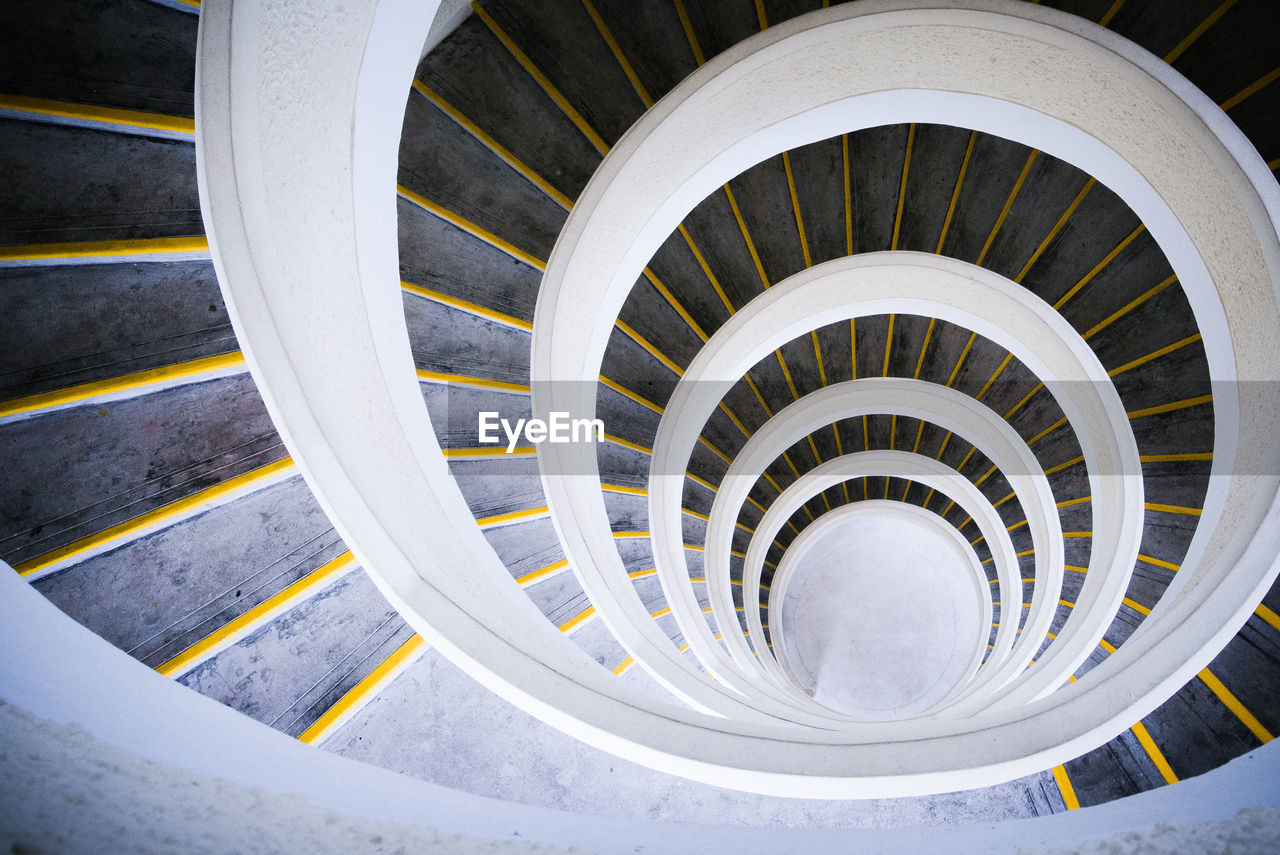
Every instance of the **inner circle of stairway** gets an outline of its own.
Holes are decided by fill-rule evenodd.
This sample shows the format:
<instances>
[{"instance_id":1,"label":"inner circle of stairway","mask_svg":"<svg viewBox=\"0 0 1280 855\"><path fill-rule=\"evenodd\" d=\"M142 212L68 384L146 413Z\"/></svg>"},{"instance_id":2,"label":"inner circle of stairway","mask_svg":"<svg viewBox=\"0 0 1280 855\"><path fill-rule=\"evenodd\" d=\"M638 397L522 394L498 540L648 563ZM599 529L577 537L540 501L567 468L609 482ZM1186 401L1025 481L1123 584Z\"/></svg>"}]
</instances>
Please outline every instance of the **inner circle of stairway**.
<instances>
[{"instance_id":1,"label":"inner circle of stairway","mask_svg":"<svg viewBox=\"0 0 1280 855\"><path fill-rule=\"evenodd\" d=\"M875 252L929 252L986 268L1028 289L1068 321L1113 380L1141 458L1143 536L1122 603L1098 645L1069 677L1076 682L1121 647L1158 605L1193 545L1215 455L1214 393L1199 324L1166 256L1132 209L1103 183L1051 155L962 126L913 123L861 129L787 151L739 174L696 206L650 260L609 330L596 397L607 435L596 450L610 535L639 606L691 673L741 667L779 702L802 704L740 660L775 656L770 593L789 549L827 514L872 501L918 506L962 537L988 585L992 624L970 645L976 679L989 656L1042 658L1068 623L1090 568L1095 524L1082 444L1051 385L993 339L949 320L902 310L820 325L789 341L734 380L682 466L680 546L699 625L676 613L658 568L649 500L651 460L664 408L704 343L746 305L792 276L828 261ZM195 15L181 4L110 0L101 14L9 3L0 119L8 185L0 253L5 328L3 558L58 606L150 667L302 740L487 795L602 812L627 812L621 792L654 803L695 787L634 766L623 784L580 785L614 763L483 693L424 643L366 577L301 480L248 375L214 278L196 200L192 135ZM647 109L707 60L760 31L826 3L556 2L485 0L423 58L406 102L398 197L405 317L423 397L454 477L486 539L530 602L596 667L662 704L681 702L640 666L590 599L562 546L531 446L506 454L476 442L478 412L530 415L530 341L542 274L566 217L607 151ZM1123 734L1063 765L970 794L958 813L974 817L1032 815L1106 801L1206 771L1270 738L1275 728L1280 596L1273 589L1209 668ZM745 444L779 412L830 385L897 378L953 389L988 408L1030 447L1052 496L1066 572L1043 608L1046 557L1035 550L1022 497L973 436L890 410L837 418L776 450L730 517L725 577L707 575L714 497ZM1277 169L1276 21L1264 4L1129 3L1045 3L1111 28L1164 58L1215 100ZM747 567L754 533L785 491L830 462L874 452L905 452L946 466L972 486L1004 530L988 535L962 496L894 475L851 475L805 497ZM780 800L727 809L737 822L795 822L794 807ZM715 789L698 792L662 815L694 820ZM507 771L499 755L521 745L540 767ZM876 705L858 696L831 706L853 718ZM1036 612L1048 621L1042 638L1015 642ZM896 815L928 814L931 797L899 801ZM910 613L913 639L929 634L924 611ZM713 659L693 648L693 632L717 648ZM418 753L425 734L436 734L438 755ZM462 722L448 700L484 712Z\"/></svg>"},{"instance_id":2,"label":"inner circle of stairway","mask_svg":"<svg viewBox=\"0 0 1280 855\"><path fill-rule=\"evenodd\" d=\"M987 641L979 598L973 579L977 559L969 562L966 542L937 529L937 524L884 507L839 520L808 542L802 556L790 562L787 600L779 607L782 656L800 686L822 704L863 720L902 718L928 710L962 679L970 652Z\"/></svg>"}]
</instances>

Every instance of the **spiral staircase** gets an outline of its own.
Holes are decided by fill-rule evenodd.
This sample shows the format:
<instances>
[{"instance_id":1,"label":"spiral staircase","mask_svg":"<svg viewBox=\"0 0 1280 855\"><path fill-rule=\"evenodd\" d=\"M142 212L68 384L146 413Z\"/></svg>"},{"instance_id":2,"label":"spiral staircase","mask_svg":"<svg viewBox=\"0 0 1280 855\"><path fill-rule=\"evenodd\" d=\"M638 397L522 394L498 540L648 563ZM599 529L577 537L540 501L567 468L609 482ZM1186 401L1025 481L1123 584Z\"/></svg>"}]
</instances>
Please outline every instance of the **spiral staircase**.
<instances>
[{"instance_id":1,"label":"spiral staircase","mask_svg":"<svg viewBox=\"0 0 1280 855\"><path fill-rule=\"evenodd\" d=\"M1271 553L1234 572L1224 539L1259 521L1229 491L1246 482L1269 508L1271 439L1246 430L1274 415L1275 356L1221 358L1223 331L1140 201L1061 156L992 132L986 118L815 124L716 181L700 172L635 235L594 225L640 177L625 171L720 131L677 122L771 68L742 65L831 24L875 19L865 0L825 13L826 2L655 2L484 0L427 51L406 86L395 201L402 324L430 431L436 490L468 515L454 530L426 529L407 507L404 520L444 575L412 577L382 561L364 518L398 514L387 505L350 514L278 382L250 300L223 297L236 237L205 237L220 151L205 137L197 189L197 7L184 1L110 0L92 6L7 3L0 94L3 187L0 558L66 614L151 669L293 738L464 791L595 814L788 826L902 824L1031 817L1102 804L1200 775L1270 741L1280 724L1280 602ZM923 711L870 718L820 703L787 642L808 546L855 518L897 513L960 543L978 606L965 614L964 671ZM1098 39L1093 22L1160 59L1218 106L1271 172L1280 169L1280 20L1267 2L1046 2L1026 20ZM480 413L523 419L564 410L601 419L604 441L548 445L479 441ZM1147 685L1132 675L1191 613L1215 622L1170 665ZM482 641L414 588L424 579L501 642ZM1097 705L1098 718L1070 733L1046 725L1045 710L1074 714ZM900 601L894 620L917 634L936 632ZM607 294L594 305L573 288L584 280ZM534 759L514 777L505 764L520 750ZM368 420L371 459L382 426Z\"/></svg>"}]
</instances>

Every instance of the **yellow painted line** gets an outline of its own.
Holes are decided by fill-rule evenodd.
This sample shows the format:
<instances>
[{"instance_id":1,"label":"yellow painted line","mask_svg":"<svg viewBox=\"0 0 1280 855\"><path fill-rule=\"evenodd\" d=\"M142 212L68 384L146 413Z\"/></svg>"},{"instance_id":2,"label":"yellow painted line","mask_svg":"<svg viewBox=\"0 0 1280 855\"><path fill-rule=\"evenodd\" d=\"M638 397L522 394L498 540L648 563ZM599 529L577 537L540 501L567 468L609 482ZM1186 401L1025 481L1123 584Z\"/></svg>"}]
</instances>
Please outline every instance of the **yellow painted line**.
<instances>
[{"instance_id":1,"label":"yellow painted line","mask_svg":"<svg viewBox=\"0 0 1280 855\"><path fill-rule=\"evenodd\" d=\"M200 0L177 0L177 2L181 3L194 9L198 11L200 8Z\"/></svg>"},{"instance_id":2,"label":"yellow painted line","mask_svg":"<svg viewBox=\"0 0 1280 855\"><path fill-rule=\"evenodd\" d=\"M677 228L708 280L719 297L731 317L736 311L723 290L718 280L715 276L705 258L693 240L685 225L681 223Z\"/></svg>"},{"instance_id":3,"label":"yellow painted line","mask_svg":"<svg viewBox=\"0 0 1280 855\"><path fill-rule=\"evenodd\" d=\"M599 375L599 382L609 388L636 402L658 414L663 414L663 408L611 380L603 375Z\"/></svg>"},{"instance_id":4,"label":"yellow painted line","mask_svg":"<svg viewBox=\"0 0 1280 855\"><path fill-rule=\"evenodd\" d=\"M648 448L635 443L609 434L605 434L605 439L610 442L645 454L652 454L652 450Z\"/></svg>"},{"instance_id":5,"label":"yellow painted line","mask_svg":"<svg viewBox=\"0 0 1280 855\"><path fill-rule=\"evenodd\" d=\"M750 437L751 433L729 407L722 400L718 405L720 409L724 412L733 423L746 437Z\"/></svg>"},{"instance_id":6,"label":"yellow painted line","mask_svg":"<svg viewBox=\"0 0 1280 855\"><path fill-rule=\"evenodd\" d=\"M780 349L775 350L775 352L778 362L794 400L798 400L800 396Z\"/></svg>"},{"instance_id":7,"label":"yellow painted line","mask_svg":"<svg viewBox=\"0 0 1280 855\"><path fill-rule=\"evenodd\" d=\"M1116 648L1104 639L1099 640L1099 646L1103 648L1108 654L1113 654L1116 652Z\"/></svg>"},{"instance_id":8,"label":"yellow painted line","mask_svg":"<svg viewBox=\"0 0 1280 855\"><path fill-rule=\"evenodd\" d=\"M194 136L194 119L133 110L113 108L0 93L0 109L52 117L159 131Z\"/></svg>"},{"instance_id":9,"label":"yellow painted line","mask_svg":"<svg viewBox=\"0 0 1280 855\"><path fill-rule=\"evenodd\" d=\"M179 383L195 382L235 369L246 370L244 356L239 350L226 354L202 358L31 395L0 402L0 419L21 415L28 415L102 399L119 393L162 388Z\"/></svg>"},{"instance_id":10,"label":"yellow painted line","mask_svg":"<svg viewBox=\"0 0 1280 855\"><path fill-rule=\"evenodd\" d=\"M1181 566L1167 561L1142 554L1138 554L1137 560L1174 571L1175 572L1179 570Z\"/></svg>"},{"instance_id":11,"label":"yellow painted line","mask_svg":"<svg viewBox=\"0 0 1280 855\"><path fill-rule=\"evenodd\" d=\"M900 177L900 183L893 230L891 240L891 251L897 250L899 241L901 222L904 210L905 196L916 127L915 122L909 124L909 128Z\"/></svg>"},{"instance_id":12,"label":"yellow painted line","mask_svg":"<svg viewBox=\"0 0 1280 855\"><path fill-rule=\"evenodd\" d=\"M505 162L568 211L572 207L572 200L553 186L534 170L480 128L434 90L421 81L415 78L412 83L413 87Z\"/></svg>"},{"instance_id":13,"label":"yellow painted line","mask_svg":"<svg viewBox=\"0 0 1280 855\"><path fill-rule=\"evenodd\" d=\"M1091 496L1085 496L1070 500L1065 500L1056 504L1056 507L1060 509L1063 508L1091 501Z\"/></svg>"},{"instance_id":14,"label":"yellow painted line","mask_svg":"<svg viewBox=\"0 0 1280 855\"><path fill-rule=\"evenodd\" d=\"M725 183L722 188L725 193L738 226L764 289L768 290L771 284L765 272L756 247L750 235L739 207L729 185ZM722 294L722 298L728 304L727 300Z\"/></svg>"},{"instance_id":15,"label":"yellow painted line","mask_svg":"<svg viewBox=\"0 0 1280 855\"><path fill-rule=\"evenodd\" d=\"M888 317L888 324L885 348L884 352L882 370L882 377L887 377L890 360L890 353L892 344L895 321L895 313L890 313Z\"/></svg>"},{"instance_id":16,"label":"yellow painted line","mask_svg":"<svg viewBox=\"0 0 1280 855\"><path fill-rule=\"evenodd\" d=\"M620 319L616 319L615 325L625 334L658 360L679 377L683 376L683 369L659 350L659 349L631 327Z\"/></svg>"},{"instance_id":17,"label":"yellow painted line","mask_svg":"<svg viewBox=\"0 0 1280 855\"><path fill-rule=\"evenodd\" d=\"M594 5L590 0L582 0L583 4L597 29L603 38L646 108L653 107L653 101L623 53L620 46Z\"/></svg>"},{"instance_id":18,"label":"yellow painted line","mask_svg":"<svg viewBox=\"0 0 1280 855\"><path fill-rule=\"evenodd\" d=\"M1091 176L1048 233L1019 272L1014 278L1015 282L1020 283L1045 250L1069 220L1084 199L1096 184L1096 179Z\"/></svg>"},{"instance_id":19,"label":"yellow painted line","mask_svg":"<svg viewBox=\"0 0 1280 855\"><path fill-rule=\"evenodd\" d=\"M1146 229L1145 224L1140 224L1096 265L1057 301L1053 305L1054 310L1058 310L1094 278L1135 239Z\"/></svg>"},{"instance_id":20,"label":"yellow painted line","mask_svg":"<svg viewBox=\"0 0 1280 855\"><path fill-rule=\"evenodd\" d=\"M1141 745L1160 773L1167 784L1175 783L1179 780L1164 756L1151 737L1142 722L1138 721L1131 729Z\"/></svg>"},{"instance_id":21,"label":"yellow painted line","mask_svg":"<svg viewBox=\"0 0 1280 855\"><path fill-rule=\"evenodd\" d=\"M1157 295L1178 280L1176 274L1171 276L1147 291L1101 321L1086 332L1082 336L1086 341L1113 322Z\"/></svg>"},{"instance_id":22,"label":"yellow painted line","mask_svg":"<svg viewBox=\"0 0 1280 855\"><path fill-rule=\"evenodd\" d=\"M787 178L791 202L796 223L798 235L806 268L812 267L812 260L806 236L794 178L789 153L784 151L782 155L785 173Z\"/></svg>"},{"instance_id":23,"label":"yellow painted line","mask_svg":"<svg viewBox=\"0 0 1280 855\"><path fill-rule=\"evenodd\" d=\"M1119 11L1124 4L1126 0L1116 0L1099 21L1099 25L1104 27L1108 26L1110 22Z\"/></svg>"},{"instance_id":24,"label":"yellow painted line","mask_svg":"<svg viewBox=\"0 0 1280 855\"><path fill-rule=\"evenodd\" d=\"M648 496L648 490L641 488L604 483L601 488L605 492L634 495L637 496Z\"/></svg>"},{"instance_id":25,"label":"yellow painted line","mask_svg":"<svg viewBox=\"0 0 1280 855\"><path fill-rule=\"evenodd\" d=\"M815 360L818 366L821 385L825 388L828 384L828 380L820 348L816 330L811 330L810 334L814 350ZM837 447L839 448L840 444L839 431L835 431L833 422L833 430L836 436ZM843 453L841 450L840 454L842 457Z\"/></svg>"},{"instance_id":26,"label":"yellow painted line","mask_svg":"<svg viewBox=\"0 0 1280 855\"><path fill-rule=\"evenodd\" d=\"M530 385L457 374L419 369L416 374L419 381L477 388L491 389L526 394L530 392Z\"/></svg>"},{"instance_id":27,"label":"yellow painted line","mask_svg":"<svg viewBox=\"0 0 1280 855\"><path fill-rule=\"evenodd\" d=\"M999 376L1006 368L1012 358L1012 354L1009 352L982 388L974 400L981 400L989 390Z\"/></svg>"},{"instance_id":28,"label":"yellow painted line","mask_svg":"<svg viewBox=\"0 0 1280 855\"><path fill-rule=\"evenodd\" d=\"M687 472L685 477L713 492L718 492L717 488L705 480L694 474ZM755 500L748 497L748 501L750 501L762 510L764 510Z\"/></svg>"},{"instance_id":29,"label":"yellow painted line","mask_svg":"<svg viewBox=\"0 0 1280 855\"><path fill-rule=\"evenodd\" d=\"M650 532L646 531L617 531L611 533L613 538L618 539L646 538L650 536Z\"/></svg>"},{"instance_id":30,"label":"yellow painted line","mask_svg":"<svg viewBox=\"0 0 1280 855\"><path fill-rule=\"evenodd\" d=\"M1198 452L1200 453L1140 455L1140 462L1148 463L1163 462L1211 461L1213 458L1213 452Z\"/></svg>"},{"instance_id":31,"label":"yellow painted line","mask_svg":"<svg viewBox=\"0 0 1280 855\"><path fill-rule=\"evenodd\" d=\"M240 490L249 488L274 476L295 471L295 465L290 457L284 457L144 513L14 566L20 576L29 577L53 566L103 547L120 543L137 536L147 529L174 523L184 516L206 507Z\"/></svg>"},{"instance_id":32,"label":"yellow painted line","mask_svg":"<svg viewBox=\"0 0 1280 855\"><path fill-rule=\"evenodd\" d=\"M685 642L685 644L678 648L678 652L686 652L689 648L689 644Z\"/></svg>"},{"instance_id":33,"label":"yellow painted line","mask_svg":"<svg viewBox=\"0 0 1280 855\"><path fill-rule=\"evenodd\" d=\"M314 723L298 737L299 741L309 744L314 744L334 730L355 712L365 700L372 697L413 662L416 654L423 649L425 643L421 636L414 634L372 671L345 694Z\"/></svg>"},{"instance_id":34,"label":"yellow painted line","mask_svg":"<svg viewBox=\"0 0 1280 855\"><path fill-rule=\"evenodd\" d=\"M981 266L988 252L1008 215L1033 163L1039 154L1038 150L1033 149L1027 159L1007 198L1006 202L991 231L975 263Z\"/></svg>"},{"instance_id":35,"label":"yellow painted line","mask_svg":"<svg viewBox=\"0 0 1280 855\"><path fill-rule=\"evenodd\" d=\"M475 12L524 69L538 84L602 155L607 154L610 148L565 97L490 15L477 0L473 0L472 7Z\"/></svg>"},{"instance_id":36,"label":"yellow painted line","mask_svg":"<svg viewBox=\"0 0 1280 855\"><path fill-rule=\"evenodd\" d=\"M1277 67L1227 100L1220 104L1221 109L1225 112L1229 111L1242 102L1270 84L1280 78L1280 67Z\"/></svg>"},{"instance_id":37,"label":"yellow painted line","mask_svg":"<svg viewBox=\"0 0 1280 855\"><path fill-rule=\"evenodd\" d=\"M556 574L568 568L570 564L566 558L524 574L516 578L517 585L523 586Z\"/></svg>"},{"instance_id":38,"label":"yellow painted line","mask_svg":"<svg viewBox=\"0 0 1280 855\"><path fill-rule=\"evenodd\" d=\"M279 592L225 624L190 647L155 668L161 675L171 677L186 670L214 653L230 646L269 620L301 601L307 593L318 590L323 584L334 580L355 565L355 558L349 551L345 552L300 578Z\"/></svg>"},{"instance_id":39,"label":"yellow painted line","mask_svg":"<svg viewBox=\"0 0 1280 855\"><path fill-rule=\"evenodd\" d=\"M699 337L705 343L710 339L684 307L648 266L642 272L654 287Z\"/></svg>"},{"instance_id":40,"label":"yellow painted line","mask_svg":"<svg viewBox=\"0 0 1280 855\"><path fill-rule=\"evenodd\" d=\"M1144 506L1146 510L1186 515L1195 516L1201 516L1203 509L1188 507L1146 502Z\"/></svg>"},{"instance_id":41,"label":"yellow painted line","mask_svg":"<svg viewBox=\"0 0 1280 855\"><path fill-rule=\"evenodd\" d=\"M536 448L532 446L517 446L509 455L505 446L492 446L490 447L455 447L442 449L443 456L448 459L479 459L491 457L524 457L536 455Z\"/></svg>"},{"instance_id":42,"label":"yellow painted line","mask_svg":"<svg viewBox=\"0 0 1280 855\"><path fill-rule=\"evenodd\" d=\"M685 514L705 521L709 521L709 517L702 513L686 508L682 507L681 512Z\"/></svg>"},{"instance_id":43,"label":"yellow painted line","mask_svg":"<svg viewBox=\"0 0 1280 855\"><path fill-rule=\"evenodd\" d=\"M773 413L749 373L743 375L743 378L755 395L762 408L765 412L768 418L773 418Z\"/></svg>"},{"instance_id":44,"label":"yellow painted line","mask_svg":"<svg viewBox=\"0 0 1280 855\"><path fill-rule=\"evenodd\" d=\"M616 676L620 676L634 664L634 658L630 656L627 656L616 666L612 670Z\"/></svg>"},{"instance_id":45,"label":"yellow painted line","mask_svg":"<svg viewBox=\"0 0 1280 855\"><path fill-rule=\"evenodd\" d=\"M1280 616L1263 604L1259 604L1259 606L1255 609L1255 613L1274 629L1280 630Z\"/></svg>"},{"instance_id":46,"label":"yellow painted line","mask_svg":"<svg viewBox=\"0 0 1280 855\"><path fill-rule=\"evenodd\" d=\"M1176 401L1162 405L1128 412L1127 417L1131 420L1146 416L1169 412L1192 407L1212 402L1213 398L1212 394Z\"/></svg>"},{"instance_id":47,"label":"yellow painted line","mask_svg":"<svg viewBox=\"0 0 1280 855\"><path fill-rule=\"evenodd\" d=\"M665 607L654 612L650 615L652 619L657 619L667 615L671 613L671 607Z\"/></svg>"},{"instance_id":48,"label":"yellow painted line","mask_svg":"<svg viewBox=\"0 0 1280 855\"><path fill-rule=\"evenodd\" d=\"M705 64L705 58L695 34L683 2L683 0L674 0L674 4L688 43L698 66Z\"/></svg>"},{"instance_id":49,"label":"yellow painted line","mask_svg":"<svg viewBox=\"0 0 1280 855\"><path fill-rule=\"evenodd\" d=\"M206 236L56 243L0 246L0 262L44 261L66 259L127 258L137 256L188 254L196 253L206 254L210 251Z\"/></svg>"},{"instance_id":50,"label":"yellow painted line","mask_svg":"<svg viewBox=\"0 0 1280 855\"><path fill-rule=\"evenodd\" d=\"M931 317L928 324L926 332L913 374L913 379L918 379L921 372L923 363L936 323L936 318ZM919 429L922 431L923 427L923 420ZM919 441L919 431L917 437L917 448Z\"/></svg>"},{"instance_id":51,"label":"yellow painted line","mask_svg":"<svg viewBox=\"0 0 1280 855\"><path fill-rule=\"evenodd\" d=\"M1164 62L1172 64L1193 44L1227 11L1235 4L1236 0L1225 0L1203 21L1171 51L1164 56Z\"/></svg>"},{"instance_id":52,"label":"yellow painted line","mask_svg":"<svg viewBox=\"0 0 1280 855\"><path fill-rule=\"evenodd\" d=\"M1267 163L1268 169L1274 171L1280 167L1280 157L1274 160Z\"/></svg>"},{"instance_id":53,"label":"yellow painted line","mask_svg":"<svg viewBox=\"0 0 1280 855\"><path fill-rule=\"evenodd\" d=\"M945 239L955 211L976 138L977 132L971 131L958 175L949 204L940 235L935 250L935 254L941 254ZM849 254L853 253L850 245Z\"/></svg>"},{"instance_id":54,"label":"yellow painted line","mask_svg":"<svg viewBox=\"0 0 1280 855\"><path fill-rule=\"evenodd\" d=\"M1206 668L1199 673L1199 677L1228 709L1264 744L1271 741L1274 737L1270 732L1225 686L1207 667Z\"/></svg>"},{"instance_id":55,"label":"yellow painted line","mask_svg":"<svg viewBox=\"0 0 1280 855\"><path fill-rule=\"evenodd\" d=\"M705 546L698 545L692 544L686 544L682 547L685 549L698 552L705 552Z\"/></svg>"},{"instance_id":56,"label":"yellow painted line","mask_svg":"<svg viewBox=\"0 0 1280 855\"><path fill-rule=\"evenodd\" d=\"M447 305L501 324L527 331L532 331L532 323L508 314L502 313L484 306L423 287L419 285L402 280L401 285L404 290L443 305Z\"/></svg>"},{"instance_id":57,"label":"yellow painted line","mask_svg":"<svg viewBox=\"0 0 1280 855\"><path fill-rule=\"evenodd\" d=\"M1130 598L1126 597L1121 600L1123 604L1140 613L1147 617L1150 613L1150 609L1138 603Z\"/></svg>"},{"instance_id":58,"label":"yellow painted line","mask_svg":"<svg viewBox=\"0 0 1280 855\"><path fill-rule=\"evenodd\" d=\"M1016 493L1012 492L993 504L993 507L998 507L1010 500L1016 497Z\"/></svg>"},{"instance_id":59,"label":"yellow painted line","mask_svg":"<svg viewBox=\"0 0 1280 855\"><path fill-rule=\"evenodd\" d=\"M969 352L976 338L976 333L971 333L949 377L946 385L949 387L954 383L955 379Z\"/></svg>"},{"instance_id":60,"label":"yellow painted line","mask_svg":"<svg viewBox=\"0 0 1280 855\"><path fill-rule=\"evenodd\" d=\"M1008 420L1013 415L1020 409L1038 392L1044 387L1044 383L1037 383L1030 392L1019 401L1004 415L1004 419Z\"/></svg>"},{"instance_id":61,"label":"yellow painted line","mask_svg":"<svg viewBox=\"0 0 1280 855\"><path fill-rule=\"evenodd\" d=\"M849 327L851 343L851 369L853 378L857 379L858 375L857 368L856 326L856 319L850 319L849 323Z\"/></svg>"},{"instance_id":62,"label":"yellow painted line","mask_svg":"<svg viewBox=\"0 0 1280 855\"><path fill-rule=\"evenodd\" d=\"M704 437L699 434L698 441L718 456L725 462L731 464L732 460L725 454ZM786 457L785 451L783 456Z\"/></svg>"},{"instance_id":63,"label":"yellow painted line","mask_svg":"<svg viewBox=\"0 0 1280 855\"><path fill-rule=\"evenodd\" d=\"M1065 416L1060 419L1028 440L1028 445L1034 444L1036 442L1068 422Z\"/></svg>"},{"instance_id":64,"label":"yellow painted line","mask_svg":"<svg viewBox=\"0 0 1280 855\"><path fill-rule=\"evenodd\" d=\"M1064 565L1064 569L1068 571L1075 572L1083 574L1088 572L1087 568L1073 565Z\"/></svg>"},{"instance_id":65,"label":"yellow painted line","mask_svg":"<svg viewBox=\"0 0 1280 855\"><path fill-rule=\"evenodd\" d=\"M481 529L486 529L545 516L549 515L549 506L534 507L475 519Z\"/></svg>"},{"instance_id":66,"label":"yellow painted line","mask_svg":"<svg viewBox=\"0 0 1280 855\"><path fill-rule=\"evenodd\" d=\"M1082 531L1080 532L1063 532L1063 538L1091 538L1093 533L1086 531Z\"/></svg>"},{"instance_id":67,"label":"yellow painted line","mask_svg":"<svg viewBox=\"0 0 1280 855\"><path fill-rule=\"evenodd\" d=\"M596 615L596 611L594 606L588 606L577 614L559 625L558 629L563 633L568 634Z\"/></svg>"},{"instance_id":68,"label":"yellow painted line","mask_svg":"<svg viewBox=\"0 0 1280 855\"><path fill-rule=\"evenodd\" d=\"M1144 364L1190 344L1199 341L1202 337L1200 333L1196 333L1179 341L1109 371L1107 376L1112 377Z\"/></svg>"},{"instance_id":69,"label":"yellow painted line","mask_svg":"<svg viewBox=\"0 0 1280 855\"><path fill-rule=\"evenodd\" d=\"M632 571L628 573L628 578L633 580L648 577L657 573L656 568L650 568L636 571ZM690 581L695 581L691 579Z\"/></svg>"},{"instance_id":70,"label":"yellow painted line","mask_svg":"<svg viewBox=\"0 0 1280 855\"><path fill-rule=\"evenodd\" d=\"M755 8L758 20L760 31L763 31L769 27L764 7L763 0L755 0Z\"/></svg>"},{"instance_id":71,"label":"yellow painted line","mask_svg":"<svg viewBox=\"0 0 1280 855\"><path fill-rule=\"evenodd\" d=\"M1052 773L1058 785L1066 807L1069 810L1075 810L1081 808L1076 794L1063 765L1053 767Z\"/></svg>"},{"instance_id":72,"label":"yellow painted line","mask_svg":"<svg viewBox=\"0 0 1280 855\"><path fill-rule=\"evenodd\" d=\"M541 271L545 271L545 261L520 248L473 222L427 199L421 195L401 185L397 185L397 191L401 196L449 223L521 261Z\"/></svg>"},{"instance_id":73,"label":"yellow painted line","mask_svg":"<svg viewBox=\"0 0 1280 855\"><path fill-rule=\"evenodd\" d=\"M1061 471L1083 462L1084 460L1083 456L1078 457L1057 465L1045 471L1046 475L1054 474Z\"/></svg>"},{"instance_id":74,"label":"yellow painted line","mask_svg":"<svg viewBox=\"0 0 1280 855\"><path fill-rule=\"evenodd\" d=\"M1010 532L1011 532L1027 524L1028 521L1025 519L1009 526L1005 529Z\"/></svg>"},{"instance_id":75,"label":"yellow painted line","mask_svg":"<svg viewBox=\"0 0 1280 855\"><path fill-rule=\"evenodd\" d=\"M1075 604L1064 599L1059 599L1058 604L1073 609Z\"/></svg>"}]
</instances>

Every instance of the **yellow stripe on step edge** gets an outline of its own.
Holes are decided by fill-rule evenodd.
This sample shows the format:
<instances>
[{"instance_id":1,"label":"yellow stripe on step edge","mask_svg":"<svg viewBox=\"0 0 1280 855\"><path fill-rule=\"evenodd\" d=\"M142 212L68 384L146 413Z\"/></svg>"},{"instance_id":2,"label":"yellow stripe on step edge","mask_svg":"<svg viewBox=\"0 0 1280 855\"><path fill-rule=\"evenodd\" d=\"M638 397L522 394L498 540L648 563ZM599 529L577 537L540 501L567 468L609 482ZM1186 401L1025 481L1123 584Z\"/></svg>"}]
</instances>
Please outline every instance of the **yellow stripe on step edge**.
<instances>
[{"instance_id":1,"label":"yellow stripe on step edge","mask_svg":"<svg viewBox=\"0 0 1280 855\"><path fill-rule=\"evenodd\" d=\"M207 237L202 236L75 242L0 246L0 262L13 261L32 261L83 258L104 258L175 254L209 253Z\"/></svg>"},{"instance_id":2,"label":"yellow stripe on step edge","mask_svg":"<svg viewBox=\"0 0 1280 855\"><path fill-rule=\"evenodd\" d=\"M175 521L181 516L212 504L222 497L281 473L294 471L295 465L291 458L285 457L142 514L131 519L19 564L15 568L20 576L27 577L67 559L82 555L102 546L131 537L150 527Z\"/></svg>"},{"instance_id":3,"label":"yellow stripe on step edge","mask_svg":"<svg viewBox=\"0 0 1280 855\"><path fill-rule=\"evenodd\" d=\"M52 409L97 400L119 393L186 380L193 382L207 376L233 369L246 368L243 352L233 352L155 368L0 402L0 418Z\"/></svg>"},{"instance_id":4,"label":"yellow stripe on step edge","mask_svg":"<svg viewBox=\"0 0 1280 855\"><path fill-rule=\"evenodd\" d=\"M355 565L355 557L347 551L297 580L276 594L232 620L191 646L157 667L156 671L164 676L172 676L185 671L191 666L216 651L228 647L260 624L303 598L307 593L317 589L325 582L334 580L341 572Z\"/></svg>"},{"instance_id":5,"label":"yellow stripe on step edge","mask_svg":"<svg viewBox=\"0 0 1280 855\"><path fill-rule=\"evenodd\" d=\"M116 125L157 130L173 133L194 134L194 119L133 110L115 108L0 93L0 109Z\"/></svg>"},{"instance_id":6,"label":"yellow stripe on step edge","mask_svg":"<svg viewBox=\"0 0 1280 855\"><path fill-rule=\"evenodd\" d=\"M299 742L314 744L335 729L357 710L363 701L375 695L379 689L391 680L413 661L413 657L424 647L424 640L416 633L406 641L368 675L345 694L328 710L298 737Z\"/></svg>"}]
</instances>

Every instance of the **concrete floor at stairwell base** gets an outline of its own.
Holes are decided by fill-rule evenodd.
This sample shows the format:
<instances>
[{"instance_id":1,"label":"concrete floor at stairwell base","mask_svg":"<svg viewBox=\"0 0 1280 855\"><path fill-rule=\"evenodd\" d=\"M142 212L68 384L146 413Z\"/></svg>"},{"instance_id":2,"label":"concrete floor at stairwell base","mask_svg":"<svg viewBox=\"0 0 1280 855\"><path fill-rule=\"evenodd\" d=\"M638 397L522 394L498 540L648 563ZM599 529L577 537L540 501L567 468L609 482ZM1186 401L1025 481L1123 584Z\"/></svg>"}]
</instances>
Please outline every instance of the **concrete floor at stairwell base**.
<instances>
[{"instance_id":1,"label":"concrete floor at stairwell base","mask_svg":"<svg viewBox=\"0 0 1280 855\"><path fill-rule=\"evenodd\" d=\"M985 643L981 606L970 565L956 540L925 522L894 515L874 513L854 516L820 533L794 566L781 611L781 644L796 680L823 705L861 720L888 720L905 718L928 710L964 677L976 647Z\"/></svg>"}]
</instances>

